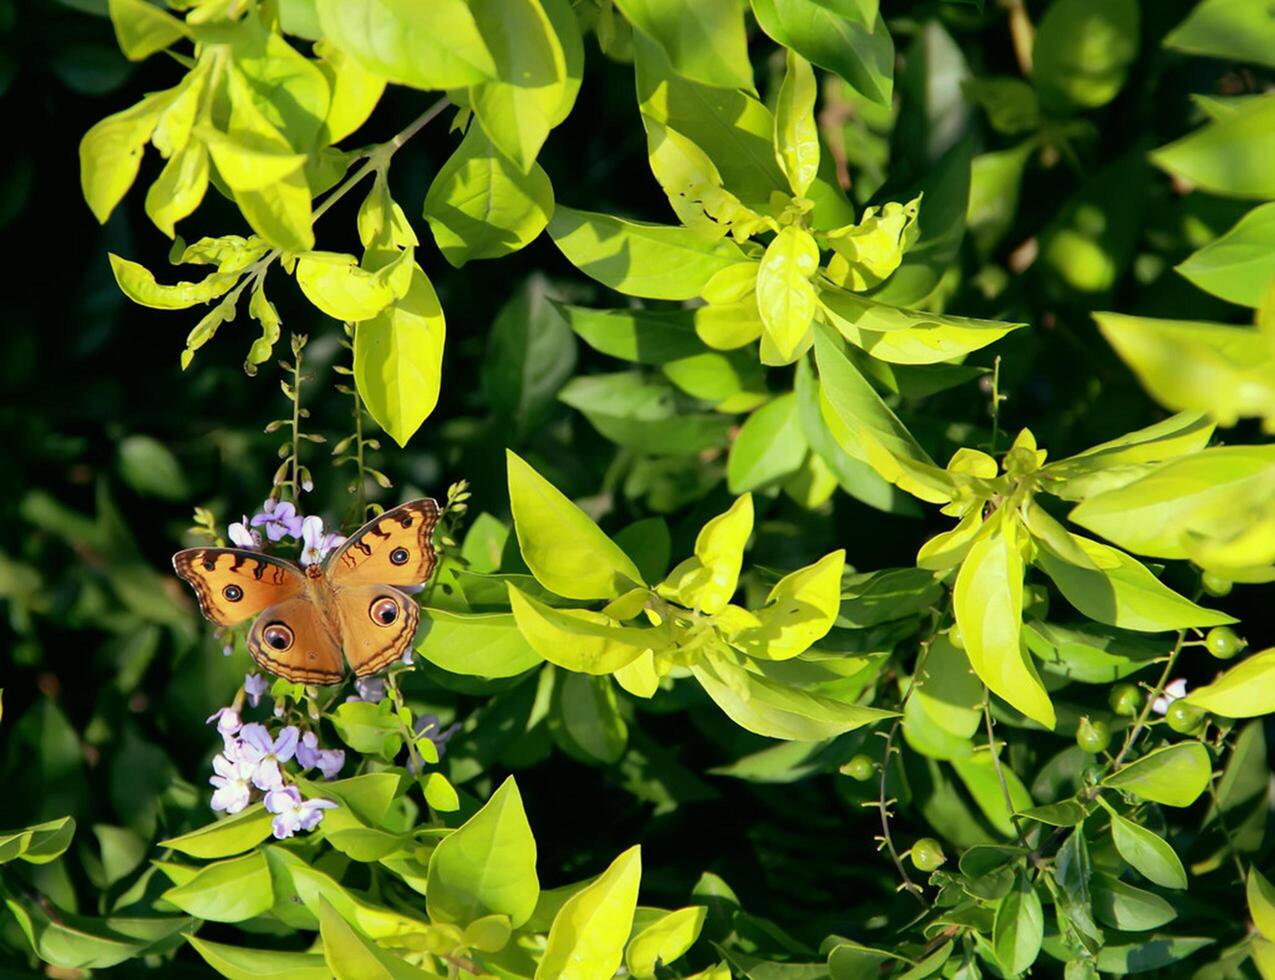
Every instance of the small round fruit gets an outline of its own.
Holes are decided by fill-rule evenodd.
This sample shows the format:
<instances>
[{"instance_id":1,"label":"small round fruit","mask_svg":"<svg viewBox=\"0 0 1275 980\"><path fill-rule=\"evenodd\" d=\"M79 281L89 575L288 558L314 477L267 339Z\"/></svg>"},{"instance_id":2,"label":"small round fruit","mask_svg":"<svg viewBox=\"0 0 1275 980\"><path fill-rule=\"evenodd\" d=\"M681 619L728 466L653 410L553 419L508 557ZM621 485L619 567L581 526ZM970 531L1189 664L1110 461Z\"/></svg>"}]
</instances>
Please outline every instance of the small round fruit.
<instances>
[{"instance_id":1,"label":"small round fruit","mask_svg":"<svg viewBox=\"0 0 1275 980\"><path fill-rule=\"evenodd\" d=\"M1210 571L1205 571L1202 576L1201 583L1205 591L1212 596L1224 596L1232 592L1233 582L1218 574Z\"/></svg>"},{"instance_id":2,"label":"small round fruit","mask_svg":"<svg viewBox=\"0 0 1275 980\"><path fill-rule=\"evenodd\" d=\"M868 755L860 753L854 756L842 767L842 771L856 781L865 782L873 778L876 771L875 763Z\"/></svg>"},{"instance_id":3,"label":"small round fruit","mask_svg":"<svg viewBox=\"0 0 1275 980\"><path fill-rule=\"evenodd\" d=\"M962 633L958 625L953 625L948 633L948 638L952 644L958 649L964 650L965 647Z\"/></svg>"},{"instance_id":4,"label":"small round fruit","mask_svg":"<svg viewBox=\"0 0 1275 980\"><path fill-rule=\"evenodd\" d=\"M1085 752L1091 754L1097 754L1106 750L1111 743L1111 732L1109 724L1103 720L1084 716L1081 720L1077 730L1076 739L1078 746Z\"/></svg>"},{"instance_id":5,"label":"small round fruit","mask_svg":"<svg viewBox=\"0 0 1275 980\"><path fill-rule=\"evenodd\" d=\"M1126 717L1132 717L1136 715L1143 705L1143 695L1139 688L1133 684L1123 683L1115 686L1110 693L1109 702L1112 711L1119 716Z\"/></svg>"},{"instance_id":6,"label":"small round fruit","mask_svg":"<svg viewBox=\"0 0 1275 980\"><path fill-rule=\"evenodd\" d=\"M1205 643L1208 650L1215 658L1225 660L1233 658L1247 646L1247 641L1236 634L1234 630L1229 627L1222 626L1211 629L1205 637Z\"/></svg>"},{"instance_id":7,"label":"small round fruit","mask_svg":"<svg viewBox=\"0 0 1275 980\"><path fill-rule=\"evenodd\" d=\"M1207 716L1203 710L1193 705L1180 700L1175 700L1168 708L1166 716L1167 723L1172 730L1181 734L1190 735L1197 734L1203 729Z\"/></svg>"},{"instance_id":8,"label":"small round fruit","mask_svg":"<svg viewBox=\"0 0 1275 980\"><path fill-rule=\"evenodd\" d=\"M925 872L932 872L945 863L946 857L940 844L936 839L926 837L919 840L914 844L911 850L911 861L918 870Z\"/></svg>"}]
</instances>

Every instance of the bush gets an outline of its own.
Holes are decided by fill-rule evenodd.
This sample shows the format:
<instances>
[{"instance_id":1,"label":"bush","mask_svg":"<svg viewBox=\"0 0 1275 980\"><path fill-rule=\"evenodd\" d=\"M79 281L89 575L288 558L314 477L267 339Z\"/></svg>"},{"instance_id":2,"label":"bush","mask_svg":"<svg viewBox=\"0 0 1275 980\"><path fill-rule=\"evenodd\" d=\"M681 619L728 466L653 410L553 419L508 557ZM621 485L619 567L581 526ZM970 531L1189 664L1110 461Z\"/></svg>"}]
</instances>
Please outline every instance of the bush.
<instances>
[{"instance_id":1,"label":"bush","mask_svg":"<svg viewBox=\"0 0 1275 980\"><path fill-rule=\"evenodd\" d=\"M1275 566L1275 203L1275 12L1258 2L866 0L238 0L0 3L0 101L14 144L0 171L9 241L4 436L10 453L0 576L6 610L3 753L0 950L18 971L303 976L771 979L1048 975L1275 976L1266 724L1275 707L1269 588ZM73 139L92 225L69 191Z\"/></svg>"}]
</instances>

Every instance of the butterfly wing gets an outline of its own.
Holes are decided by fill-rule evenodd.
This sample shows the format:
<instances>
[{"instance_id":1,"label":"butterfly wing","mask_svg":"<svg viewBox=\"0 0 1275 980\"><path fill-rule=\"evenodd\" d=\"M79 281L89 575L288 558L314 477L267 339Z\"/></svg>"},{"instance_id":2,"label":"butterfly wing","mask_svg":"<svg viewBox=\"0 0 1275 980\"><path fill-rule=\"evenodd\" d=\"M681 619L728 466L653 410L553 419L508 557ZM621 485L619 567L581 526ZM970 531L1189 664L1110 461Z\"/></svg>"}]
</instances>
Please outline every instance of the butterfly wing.
<instances>
[{"instance_id":1,"label":"butterfly wing","mask_svg":"<svg viewBox=\"0 0 1275 980\"><path fill-rule=\"evenodd\" d=\"M348 539L328 560L325 571L335 588L371 585L413 586L425 583L435 569L436 557L432 536L440 515L438 504L428 497L400 505L371 520Z\"/></svg>"},{"instance_id":2,"label":"butterfly wing","mask_svg":"<svg viewBox=\"0 0 1275 980\"><path fill-rule=\"evenodd\" d=\"M414 599L394 587L382 585L359 585L335 590L336 611L340 627L346 661L357 676L364 676L381 671L400 658L411 645L419 620L419 607Z\"/></svg>"},{"instance_id":3,"label":"butterfly wing","mask_svg":"<svg viewBox=\"0 0 1275 980\"><path fill-rule=\"evenodd\" d=\"M192 548L177 553L173 558L175 572L194 588L203 616L219 626L235 626L268 608L302 594L305 589L305 578L300 569L288 562L246 550L219 548Z\"/></svg>"},{"instance_id":4,"label":"butterfly wing","mask_svg":"<svg viewBox=\"0 0 1275 980\"><path fill-rule=\"evenodd\" d=\"M307 596L287 600L264 610L249 631L246 642L253 659L262 669L291 681L307 684L327 685L341 682L345 672L339 643L330 633L318 608Z\"/></svg>"}]
</instances>

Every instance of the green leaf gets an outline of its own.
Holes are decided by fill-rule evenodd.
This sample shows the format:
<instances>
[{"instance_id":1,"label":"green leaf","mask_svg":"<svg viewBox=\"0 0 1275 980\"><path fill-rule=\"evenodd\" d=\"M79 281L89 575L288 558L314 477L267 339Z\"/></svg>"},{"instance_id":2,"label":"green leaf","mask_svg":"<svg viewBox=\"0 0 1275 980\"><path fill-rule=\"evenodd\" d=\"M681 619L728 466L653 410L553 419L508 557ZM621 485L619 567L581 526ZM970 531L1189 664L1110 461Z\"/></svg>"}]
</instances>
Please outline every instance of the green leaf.
<instances>
[{"instance_id":1,"label":"green leaf","mask_svg":"<svg viewBox=\"0 0 1275 980\"><path fill-rule=\"evenodd\" d=\"M741 0L699 0L689 3L678 0L617 0L616 4L634 28L659 45L677 73L700 84L730 89L753 90L754 86Z\"/></svg>"},{"instance_id":2,"label":"green leaf","mask_svg":"<svg viewBox=\"0 0 1275 980\"><path fill-rule=\"evenodd\" d=\"M739 494L772 484L788 477L800 467L809 450L799 419L796 394L788 393L773 400L748 416L731 446L727 468L727 481L731 493Z\"/></svg>"},{"instance_id":3,"label":"green leaf","mask_svg":"<svg viewBox=\"0 0 1275 980\"><path fill-rule=\"evenodd\" d=\"M964 652L953 644L946 634L939 634L932 639L925 663L924 676L920 679L912 697L928 718L945 731L958 738L968 739L973 737L982 720L983 689Z\"/></svg>"},{"instance_id":4,"label":"green leaf","mask_svg":"<svg viewBox=\"0 0 1275 980\"><path fill-rule=\"evenodd\" d=\"M443 312L431 282L423 271L415 265L407 294L374 317L359 323L354 335L354 377L365 407L375 420L400 446L404 446L436 406L441 383L442 360L446 326Z\"/></svg>"},{"instance_id":5,"label":"green leaf","mask_svg":"<svg viewBox=\"0 0 1275 980\"><path fill-rule=\"evenodd\" d=\"M820 254L817 244L809 233L795 226L787 226L779 232L767 247L757 274L757 302L766 335L774 346L780 364L789 363L796 358L811 328L817 305L816 291L810 280L819 268Z\"/></svg>"},{"instance_id":6,"label":"green leaf","mask_svg":"<svg viewBox=\"0 0 1275 980\"><path fill-rule=\"evenodd\" d=\"M752 657L764 660L785 660L799 655L827 634L836 620L840 606L841 581L845 557L845 550L837 550L810 565L784 576L770 591L763 607L748 614L748 626L728 634L729 643Z\"/></svg>"},{"instance_id":7,"label":"green leaf","mask_svg":"<svg viewBox=\"0 0 1275 980\"><path fill-rule=\"evenodd\" d=\"M613 374L580 376L574 378L561 389L559 396L563 402L581 411L595 428L611 441L650 455L695 455L710 449L718 449L726 443L733 420L719 413L680 413L676 390L667 384L637 372L622 372Z\"/></svg>"},{"instance_id":8,"label":"green leaf","mask_svg":"<svg viewBox=\"0 0 1275 980\"><path fill-rule=\"evenodd\" d=\"M679 564L658 587L659 594L689 608L712 615L722 612L736 591L745 547L753 531L754 512L751 494L744 494L735 500L728 510L705 523L696 537L693 556Z\"/></svg>"},{"instance_id":9,"label":"green leaf","mask_svg":"<svg viewBox=\"0 0 1275 980\"><path fill-rule=\"evenodd\" d=\"M41 905L23 904L5 895L5 904L37 956L45 962L67 970L106 969L150 951L165 951L178 943L177 934L191 926L192 920L186 916L113 917L97 918L77 915L50 907L56 920Z\"/></svg>"},{"instance_id":10,"label":"green leaf","mask_svg":"<svg viewBox=\"0 0 1275 980\"><path fill-rule=\"evenodd\" d=\"M706 239L718 239L731 230L738 239L766 226L767 221L740 203L737 197L724 189L722 177L711 159L693 140L649 117L644 117L650 167L682 224Z\"/></svg>"},{"instance_id":11,"label":"green leaf","mask_svg":"<svg viewBox=\"0 0 1275 980\"><path fill-rule=\"evenodd\" d=\"M762 30L778 43L794 50L807 60L838 75L859 93L876 103L887 106L891 103L895 54L892 40L876 5L832 0L752 0L752 8Z\"/></svg>"},{"instance_id":12,"label":"green leaf","mask_svg":"<svg viewBox=\"0 0 1275 980\"><path fill-rule=\"evenodd\" d=\"M1275 936L1275 886L1254 867L1250 864L1246 884L1246 895L1249 911L1254 923L1263 936L1270 937Z\"/></svg>"},{"instance_id":13,"label":"green leaf","mask_svg":"<svg viewBox=\"0 0 1275 980\"><path fill-rule=\"evenodd\" d=\"M416 650L430 662L452 673L489 678L515 677L540 664L543 658L532 649L519 630L513 613L462 614L439 609L425 608L421 616L423 631L416 643Z\"/></svg>"},{"instance_id":14,"label":"green leaf","mask_svg":"<svg viewBox=\"0 0 1275 980\"><path fill-rule=\"evenodd\" d=\"M537 980L597 980L613 976L622 961L625 943L631 930L641 874L640 847L634 846L617 857L602 875L567 900L553 919L544 953L534 975Z\"/></svg>"},{"instance_id":15,"label":"green leaf","mask_svg":"<svg viewBox=\"0 0 1275 980\"><path fill-rule=\"evenodd\" d=\"M703 906L691 906L668 913L637 933L628 944L625 953L625 963L631 975L641 980L655 977L657 964L667 965L678 959L695 943L701 932L708 910Z\"/></svg>"},{"instance_id":16,"label":"green leaf","mask_svg":"<svg viewBox=\"0 0 1275 980\"><path fill-rule=\"evenodd\" d=\"M69 846L76 828L75 820L68 816L13 831L0 832L0 865L19 858L31 864L45 864L58 858Z\"/></svg>"},{"instance_id":17,"label":"green leaf","mask_svg":"<svg viewBox=\"0 0 1275 980\"><path fill-rule=\"evenodd\" d=\"M1160 896L1128 884L1114 877L1096 873L1091 883L1094 912L1099 921L1116 928L1127 931L1142 931L1157 928L1175 919L1177 914L1172 905Z\"/></svg>"},{"instance_id":18,"label":"green leaf","mask_svg":"<svg viewBox=\"0 0 1275 980\"><path fill-rule=\"evenodd\" d=\"M491 914L506 914L515 928L522 925L534 910L540 891L536 870L536 847L515 780L511 776L500 786L483 807L461 826L438 844L430 858L427 891L427 907L431 920L466 925Z\"/></svg>"},{"instance_id":19,"label":"green leaf","mask_svg":"<svg viewBox=\"0 0 1275 980\"><path fill-rule=\"evenodd\" d=\"M1042 668L1047 672L1091 684L1108 684L1152 665L1164 652L1162 640L1130 635L1122 631L1104 628L1095 624L1077 629L1034 620L1024 623L1024 636L1029 649L1041 662Z\"/></svg>"},{"instance_id":20,"label":"green leaf","mask_svg":"<svg viewBox=\"0 0 1275 980\"><path fill-rule=\"evenodd\" d=\"M1000 901L996 911L992 939L997 960L1009 974L1021 974L1037 960L1043 938L1044 918L1040 900L1031 884L1021 878L1016 887Z\"/></svg>"},{"instance_id":21,"label":"green leaf","mask_svg":"<svg viewBox=\"0 0 1275 980\"><path fill-rule=\"evenodd\" d=\"M409 964L368 939L324 898L319 896L319 917L324 959L335 980L421 980L436 976Z\"/></svg>"},{"instance_id":22,"label":"green leaf","mask_svg":"<svg viewBox=\"0 0 1275 980\"><path fill-rule=\"evenodd\" d=\"M602 613L579 609L554 609L531 598L509 583L510 604L519 629L531 648L551 663L569 670L592 674L609 674L632 662L650 650L666 648L667 640L660 631L622 626L618 621Z\"/></svg>"},{"instance_id":23,"label":"green leaf","mask_svg":"<svg viewBox=\"0 0 1275 980\"><path fill-rule=\"evenodd\" d=\"M1213 938L1154 934L1142 941L1128 944L1110 943L1103 946L1097 954L1096 964L1098 971L1120 975L1150 971L1167 967L1216 942Z\"/></svg>"},{"instance_id":24,"label":"green leaf","mask_svg":"<svg viewBox=\"0 0 1275 980\"><path fill-rule=\"evenodd\" d=\"M326 980L331 976L322 954L303 953L241 947L215 942L186 933L183 937L203 957L204 961L222 976L235 980Z\"/></svg>"},{"instance_id":25,"label":"green leaf","mask_svg":"<svg viewBox=\"0 0 1275 980\"><path fill-rule=\"evenodd\" d=\"M164 900L198 918L219 922L238 922L253 918L269 909L275 901L271 878L264 853L255 852L244 856L207 865L190 880L165 892Z\"/></svg>"},{"instance_id":26,"label":"green leaf","mask_svg":"<svg viewBox=\"0 0 1275 980\"><path fill-rule=\"evenodd\" d=\"M1176 266L1176 270L1201 289L1229 302L1255 308L1260 306L1267 286L1275 276L1275 202L1254 208L1226 233L1195 252Z\"/></svg>"},{"instance_id":27,"label":"green leaf","mask_svg":"<svg viewBox=\"0 0 1275 980\"><path fill-rule=\"evenodd\" d=\"M822 285L819 291L819 301L833 326L849 341L879 359L898 364L930 364L957 359L997 341L1027 324L975 319L900 308L879 303L831 285Z\"/></svg>"},{"instance_id":28,"label":"green leaf","mask_svg":"<svg viewBox=\"0 0 1275 980\"><path fill-rule=\"evenodd\" d=\"M786 176L795 197L804 197L819 170L820 148L814 110L818 90L814 74L808 62L792 49L785 51L786 70L779 92L776 106L774 142L777 161Z\"/></svg>"},{"instance_id":29,"label":"green leaf","mask_svg":"<svg viewBox=\"0 0 1275 980\"><path fill-rule=\"evenodd\" d=\"M1163 888L1187 888L1187 874L1176 852L1166 841L1147 828L1121 816L1100 796L1098 800L1111 816L1112 840L1116 846L1117 853L1124 859L1143 877Z\"/></svg>"},{"instance_id":30,"label":"green leaf","mask_svg":"<svg viewBox=\"0 0 1275 980\"><path fill-rule=\"evenodd\" d=\"M1178 559L1191 557L1191 536L1227 536L1232 529L1251 520L1249 515L1269 499L1269 488L1275 476L1275 445L1215 447L1168 461L1139 480L1088 498L1071 512L1070 519L1132 551L1161 558Z\"/></svg>"},{"instance_id":31,"label":"green leaf","mask_svg":"<svg viewBox=\"0 0 1275 980\"><path fill-rule=\"evenodd\" d=\"M262 190L233 190L234 199L244 217L255 232L277 249L289 252L307 252L314 247L312 199L303 169L299 169Z\"/></svg>"},{"instance_id":32,"label":"green leaf","mask_svg":"<svg viewBox=\"0 0 1275 980\"><path fill-rule=\"evenodd\" d=\"M1120 628L1145 632L1159 632L1195 626L1211 626L1235 621L1233 616L1199 606L1165 586L1141 563L1118 549L1063 531L1078 551L1077 557L1087 558L1088 565L1077 564L1055 551L1047 541L1037 538L1037 563L1049 576L1072 605L1089 618Z\"/></svg>"},{"instance_id":33,"label":"green leaf","mask_svg":"<svg viewBox=\"0 0 1275 980\"><path fill-rule=\"evenodd\" d=\"M486 134L511 162L524 173L529 172L551 128L565 118L564 103L568 110L575 93L567 91L565 53L541 0L469 0L481 36L491 52L496 68L496 79L469 90L469 101Z\"/></svg>"},{"instance_id":34,"label":"green leaf","mask_svg":"<svg viewBox=\"0 0 1275 980\"><path fill-rule=\"evenodd\" d=\"M403 746L403 730L401 721L393 714L389 700L384 700L378 704L360 701L348 701L337 706L331 717L338 734L344 743L356 751L380 756L385 759L392 759Z\"/></svg>"},{"instance_id":35,"label":"green leaf","mask_svg":"<svg viewBox=\"0 0 1275 980\"><path fill-rule=\"evenodd\" d=\"M349 809L363 822L370 825L382 824L400 786L401 778L399 773L391 771L371 772L349 778L312 783L300 777L295 779L307 797L318 796L330 798Z\"/></svg>"},{"instance_id":36,"label":"green leaf","mask_svg":"<svg viewBox=\"0 0 1275 980\"><path fill-rule=\"evenodd\" d=\"M684 300L696 297L715 273L743 259L738 246L726 240L709 241L684 228L633 221L557 205L548 226L550 236L569 261L590 277L625 294L650 298Z\"/></svg>"},{"instance_id":37,"label":"green leaf","mask_svg":"<svg viewBox=\"0 0 1275 980\"><path fill-rule=\"evenodd\" d=\"M172 849L193 857L209 859L228 857L251 849L271 835L272 815L260 804L255 804L234 815L221 819L187 834L161 841L158 846Z\"/></svg>"},{"instance_id":38,"label":"green leaf","mask_svg":"<svg viewBox=\"0 0 1275 980\"><path fill-rule=\"evenodd\" d=\"M717 88L699 84L675 72L660 47L639 34L634 39L634 58L639 106L645 126L649 121L677 132L703 150L717 170L726 189L751 208L767 208L773 191L783 191L788 185L774 158L773 139L774 122L770 111L757 99L741 90Z\"/></svg>"},{"instance_id":39,"label":"green leaf","mask_svg":"<svg viewBox=\"0 0 1275 980\"><path fill-rule=\"evenodd\" d=\"M573 330L592 348L608 355L637 363L658 365L703 353L703 347L694 330L694 315L693 311L630 309L592 309L562 304L559 308Z\"/></svg>"},{"instance_id":40,"label":"green leaf","mask_svg":"<svg viewBox=\"0 0 1275 980\"><path fill-rule=\"evenodd\" d=\"M1246 62L1275 68L1275 26L1268 10L1243 0L1203 0L1191 10L1185 20L1164 37L1163 46L1180 51L1232 61Z\"/></svg>"},{"instance_id":41,"label":"green leaf","mask_svg":"<svg viewBox=\"0 0 1275 980\"><path fill-rule=\"evenodd\" d=\"M953 593L954 610L971 665L982 681L992 690L1024 714L1051 730L1055 725L1055 713L1051 701L1023 647L1021 632L1023 565L1020 547L1022 532L1018 524L1009 517L988 521L972 545L958 572Z\"/></svg>"},{"instance_id":42,"label":"green leaf","mask_svg":"<svg viewBox=\"0 0 1275 980\"><path fill-rule=\"evenodd\" d=\"M1138 52L1140 36L1140 18L1137 0L1055 0L1037 26L1032 56L1032 80L1045 106L1059 113L1075 108L1092 109L1110 102L1122 87Z\"/></svg>"},{"instance_id":43,"label":"green leaf","mask_svg":"<svg viewBox=\"0 0 1275 980\"><path fill-rule=\"evenodd\" d=\"M1268 199L1275 198L1275 176L1268 165L1271 154L1275 149L1275 94L1267 94L1244 105L1231 115L1221 118L1166 146L1152 152L1150 159L1157 166L1189 181L1203 190L1229 197Z\"/></svg>"},{"instance_id":44,"label":"green leaf","mask_svg":"<svg viewBox=\"0 0 1275 980\"><path fill-rule=\"evenodd\" d=\"M884 719L898 716L896 712L845 703L831 698L806 692L747 670L721 655L710 655L691 666L693 674L716 704L735 722L747 730L766 737L798 741L816 741L826 739Z\"/></svg>"},{"instance_id":45,"label":"green leaf","mask_svg":"<svg viewBox=\"0 0 1275 980\"><path fill-rule=\"evenodd\" d=\"M973 754L951 758L952 766L986 818L998 832L1007 838L1014 837L1016 832L1011 813L1032 807L1032 797L1014 771L1003 761L999 775L990 752L980 751ZM1009 806L1005 803L1008 790ZM1002 790L1002 776L1006 785Z\"/></svg>"},{"instance_id":46,"label":"green leaf","mask_svg":"<svg viewBox=\"0 0 1275 980\"><path fill-rule=\"evenodd\" d=\"M633 561L577 506L511 450L506 454L509 491L516 532L522 556L539 582L555 593L573 599L612 598L643 582Z\"/></svg>"},{"instance_id":47,"label":"green leaf","mask_svg":"<svg viewBox=\"0 0 1275 980\"><path fill-rule=\"evenodd\" d=\"M118 44L127 58L132 61L139 61L176 43L188 35L186 25L162 8L143 0L109 0L108 9Z\"/></svg>"},{"instance_id":48,"label":"green leaf","mask_svg":"<svg viewBox=\"0 0 1275 980\"><path fill-rule=\"evenodd\" d=\"M936 466L910 433L845 355L832 335L818 327L815 331L815 349L821 384L820 389L822 417L837 442L850 456L865 462L887 481L924 500L945 503L952 499L956 489L951 476Z\"/></svg>"},{"instance_id":49,"label":"green leaf","mask_svg":"<svg viewBox=\"0 0 1275 980\"><path fill-rule=\"evenodd\" d=\"M315 65L323 73L331 91L330 105L317 141L320 146L338 143L361 127L370 116L384 92L386 80L383 76L369 71L330 41L320 40L315 49L322 57ZM316 28L317 28L317 5L311 4ZM285 26L286 33L298 33L290 30Z\"/></svg>"},{"instance_id":50,"label":"green leaf","mask_svg":"<svg viewBox=\"0 0 1275 980\"><path fill-rule=\"evenodd\" d=\"M1227 718L1244 718L1261 716L1275 712L1275 647L1253 654L1228 670L1210 684L1193 689L1186 698L1187 702Z\"/></svg>"},{"instance_id":51,"label":"green leaf","mask_svg":"<svg viewBox=\"0 0 1275 980\"><path fill-rule=\"evenodd\" d=\"M425 198L424 212L440 249L450 264L458 268L473 259L495 258L520 250L536 238L546 228L554 206L553 190L547 175L534 161L525 173L494 146L479 122L473 122L460 145L436 175Z\"/></svg>"},{"instance_id":52,"label":"green leaf","mask_svg":"<svg viewBox=\"0 0 1275 980\"><path fill-rule=\"evenodd\" d=\"M438 0L427 5L406 4L392 0L315 0L324 36L368 71L399 83L423 89L440 89L478 84L496 77L497 67L476 23L470 7L462 0Z\"/></svg>"},{"instance_id":53,"label":"green leaf","mask_svg":"<svg viewBox=\"0 0 1275 980\"><path fill-rule=\"evenodd\" d=\"M552 724L557 726L556 734L560 744L568 753L591 764L611 765L619 761L627 747L628 727L620 712L615 689L609 678L568 672L556 679L554 683Z\"/></svg>"},{"instance_id":54,"label":"green leaf","mask_svg":"<svg viewBox=\"0 0 1275 980\"><path fill-rule=\"evenodd\" d=\"M1189 806L1205 791L1210 780L1212 767L1208 751L1199 741L1188 741L1155 750L1114 772L1102 779L1102 785L1130 793L1140 798L1175 807Z\"/></svg>"}]
</instances>

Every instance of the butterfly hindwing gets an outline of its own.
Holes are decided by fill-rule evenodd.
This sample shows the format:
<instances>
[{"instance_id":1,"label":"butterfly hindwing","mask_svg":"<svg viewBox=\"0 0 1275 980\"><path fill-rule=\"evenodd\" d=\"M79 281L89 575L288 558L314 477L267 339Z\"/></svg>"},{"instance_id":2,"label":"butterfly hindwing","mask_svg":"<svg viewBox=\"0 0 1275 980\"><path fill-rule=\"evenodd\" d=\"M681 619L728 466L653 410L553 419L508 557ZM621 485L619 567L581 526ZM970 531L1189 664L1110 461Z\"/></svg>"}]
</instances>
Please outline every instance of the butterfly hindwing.
<instances>
[{"instance_id":1,"label":"butterfly hindwing","mask_svg":"<svg viewBox=\"0 0 1275 980\"><path fill-rule=\"evenodd\" d=\"M267 608L302 594L305 589L305 579L300 569L288 562L246 550L219 548L191 548L177 553L173 558L175 572L194 588L203 615L213 623L223 626L236 626Z\"/></svg>"},{"instance_id":2,"label":"butterfly hindwing","mask_svg":"<svg viewBox=\"0 0 1275 980\"><path fill-rule=\"evenodd\" d=\"M432 539L440 514L438 504L428 497L403 504L385 512L367 523L350 537L327 561L326 571L334 586L340 588L367 585L411 586L425 583L435 569L436 553Z\"/></svg>"},{"instance_id":3,"label":"butterfly hindwing","mask_svg":"<svg viewBox=\"0 0 1275 980\"><path fill-rule=\"evenodd\" d=\"M419 607L414 599L394 587L382 585L359 585L339 588L335 593L336 610L342 636L345 659L356 676L364 676L381 671L400 658L411 645L419 620Z\"/></svg>"},{"instance_id":4,"label":"butterfly hindwing","mask_svg":"<svg viewBox=\"0 0 1275 980\"><path fill-rule=\"evenodd\" d=\"M328 685L340 682L345 674L339 642L331 634L318 607L306 596L289 599L264 610L251 627L246 640L249 651L255 661L262 669L291 681L307 684Z\"/></svg>"}]
</instances>

